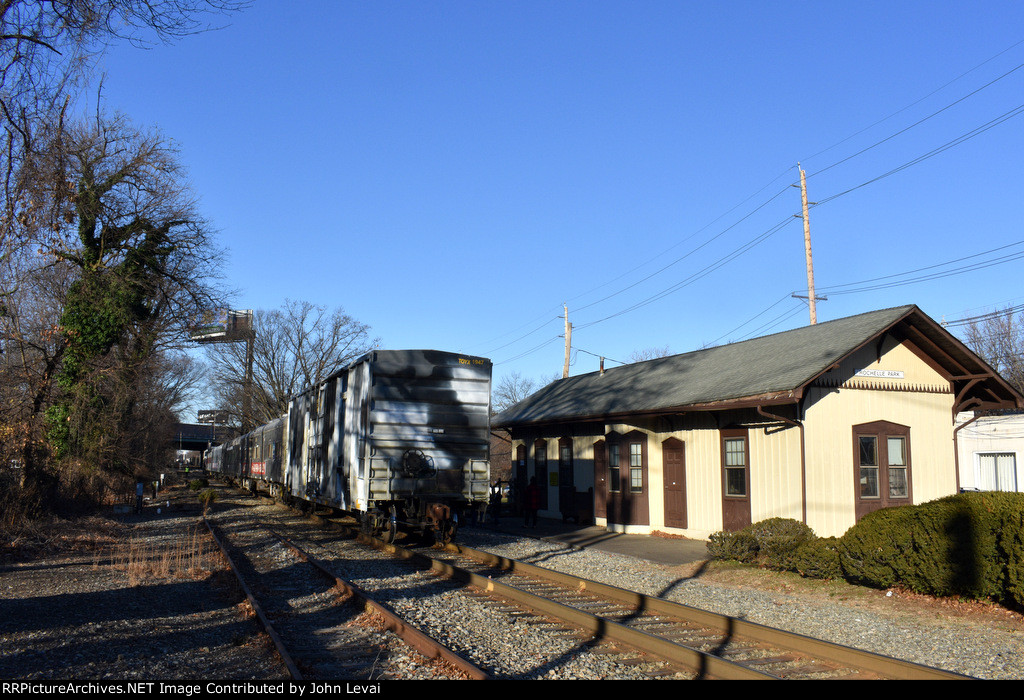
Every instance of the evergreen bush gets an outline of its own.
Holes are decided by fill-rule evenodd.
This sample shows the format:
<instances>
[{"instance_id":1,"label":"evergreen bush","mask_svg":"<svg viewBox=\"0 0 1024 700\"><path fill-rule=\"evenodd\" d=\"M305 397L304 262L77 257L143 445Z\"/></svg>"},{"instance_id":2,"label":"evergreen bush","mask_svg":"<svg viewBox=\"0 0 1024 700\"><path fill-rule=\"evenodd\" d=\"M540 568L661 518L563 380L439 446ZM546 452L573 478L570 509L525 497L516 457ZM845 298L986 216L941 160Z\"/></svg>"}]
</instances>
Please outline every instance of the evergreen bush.
<instances>
[{"instance_id":1,"label":"evergreen bush","mask_svg":"<svg viewBox=\"0 0 1024 700\"><path fill-rule=\"evenodd\" d=\"M799 521L783 518L769 518L733 532L718 532L711 535L708 547L709 555L716 559L731 559L746 563L758 561L763 565L773 568L783 568L782 561L784 557L805 542L812 540L815 536L811 529Z\"/></svg>"},{"instance_id":2,"label":"evergreen bush","mask_svg":"<svg viewBox=\"0 0 1024 700\"><path fill-rule=\"evenodd\" d=\"M757 555L757 541L747 529L731 532L723 531L714 533L710 536L707 548L710 558L715 559L735 560L745 563L750 563L754 561Z\"/></svg>"},{"instance_id":3,"label":"evergreen bush","mask_svg":"<svg viewBox=\"0 0 1024 700\"><path fill-rule=\"evenodd\" d=\"M775 517L754 523L747 528L756 541L758 549L758 556L763 564L772 568L786 568L784 562L785 558L803 544L816 538L813 532L807 525L793 519Z\"/></svg>"},{"instance_id":4,"label":"evergreen bush","mask_svg":"<svg viewBox=\"0 0 1024 700\"><path fill-rule=\"evenodd\" d=\"M847 580L878 588L900 585L918 593L1005 601L1020 606L1019 592L1024 581L1021 534L1024 511L1024 493L976 492L947 497L919 505L883 509L867 515L842 536L840 543L840 562Z\"/></svg>"},{"instance_id":5,"label":"evergreen bush","mask_svg":"<svg viewBox=\"0 0 1024 700\"><path fill-rule=\"evenodd\" d=\"M779 561L779 568L798 573L803 577L830 580L844 578L842 568L839 561L839 540L835 538L819 538L815 537L804 542L781 557Z\"/></svg>"},{"instance_id":6,"label":"evergreen bush","mask_svg":"<svg viewBox=\"0 0 1024 700\"><path fill-rule=\"evenodd\" d=\"M738 532L718 532L710 536L708 555L715 559L730 559L799 573L804 576L827 579L843 578L849 582L881 589L901 586L918 593L996 601L1024 610L1024 493L972 492L942 498L920 505L886 508L867 514L840 538L817 538L809 527L793 519L771 518L751 525Z\"/></svg>"}]
</instances>

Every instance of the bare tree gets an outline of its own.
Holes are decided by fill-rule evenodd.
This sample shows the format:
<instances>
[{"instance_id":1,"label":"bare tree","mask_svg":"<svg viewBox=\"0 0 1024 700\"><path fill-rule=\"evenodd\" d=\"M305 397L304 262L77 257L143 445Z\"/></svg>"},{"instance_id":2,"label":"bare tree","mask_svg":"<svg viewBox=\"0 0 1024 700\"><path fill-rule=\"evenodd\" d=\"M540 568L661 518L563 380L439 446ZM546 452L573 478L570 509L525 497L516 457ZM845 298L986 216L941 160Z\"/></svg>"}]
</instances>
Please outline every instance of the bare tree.
<instances>
[{"instance_id":1,"label":"bare tree","mask_svg":"<svg viewBox=\"0 0 1024 700\"><path fill-rule=\"evenodd\" d=\"M1024 392L1024 312L1016 315L1011 307L1000 312L994 312L973 320L966 326L964 331L965 341L978 355L999 372L999 374L1018 390Z\"/></svg>"},{"instance_id":2,"label":"bare tree","mask_svg":"<svg viewBox=\"0 0 1024 700\"><path fill-rule=\"evenodd\" d=\"M523 376L520 372L513 372L502 377L492 389L492 410L497 413L505 410L513 406L520 401L526 398L540 388L540 383L534 379Z\"/></svg>"},{"instance_id":3,"label":"bare tree","mask_svg":"<svg viewBox=\"0 0 1024 700\"><path fill-rule=\"evenodd\" d=\"M245 8L250 3L242 0L0 0L0 194L4 201L0 213L0 256L13 245L18 207L26 204L31 196L23 189L24 180L17 177L23 170L23 159L42 150L49 139L39 132L44 129L63 128L69 106L74 102L100 51L110 42L124 40L137 44L167 42L211 28L208 19Z\"/></svg>"},{"instance_id":4,"label":"bare tree","mask_svg":"<svg viewBox=\"0 0 1024 700\"><path fill-rule=\"evenodd\" d=\"M633 363L670 356L672 353L668 345L660 348L647 348L634 351L627 359L627 363Z\"/></svg>"},{"instance_id":5,"label":"bare tree","mask_svg":"<svg viewBox=\"0 0 1024 700\"><path fill-rule=\"evenodd\" d=\"M179 350L187 317L221 295L208 284L213 259L208 227L197 215L173 148L160 136L138 132L123 119L98 114L94 124L69 124L68 116L105 45L122 39L138 44L167 42L211 28L208 21L249 5L247 0L0 0L0 398L0 459L21 466L29 497L43 497L57 481L129 472L158 461L159 433L188 381ZM59 444L74 448L61 466L52 461L50 449Z\"/></svg>"},{"instance_id":6,"label":"bare tree","mask_svg":"<svg viewBox=\"0 0 1024 700\"><path fill-rule=\"evenodd\" d=\"M5 301L5 313L0 314L0 467L16 466L19 483L30 491L26 500L34 504L51 499L56 487L56 474L47 468L47 428L46 413L58 392L56 382L65 348L64 338L58 329L64 296L73 279L71 266L59 263L40 265L34 250L22 249L0 261L5 278L18 280Z\"/></svg>"},{"instance_id":7,"label":"bare tree","mask_svg":"<svg viewBox=\"0 0 1024 700\"><path fill-rule=\"evenodd\" d=\"M289 399L305 387L319 382L330 374L379 344L379 340L369 337L370 327L356 320L340 307L333 309L303 301L288 300L282 309L256 311L254 315L252 412L256 424L267 422L287 413ZM246 349L243 343L210 344L207 349L211 380L223 408L241 422L246 369Z\"/></svg>"}]
</instances>

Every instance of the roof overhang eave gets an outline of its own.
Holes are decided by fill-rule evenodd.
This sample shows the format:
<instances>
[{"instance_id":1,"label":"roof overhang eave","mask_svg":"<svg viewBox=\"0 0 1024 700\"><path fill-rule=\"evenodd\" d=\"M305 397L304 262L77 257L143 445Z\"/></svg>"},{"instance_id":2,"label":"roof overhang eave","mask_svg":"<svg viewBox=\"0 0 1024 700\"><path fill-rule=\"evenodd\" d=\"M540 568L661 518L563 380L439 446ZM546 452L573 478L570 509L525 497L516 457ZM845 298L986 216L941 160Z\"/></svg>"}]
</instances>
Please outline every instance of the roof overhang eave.
<instances>
[{"instance_id":1,"label":"roof overhang eave","mask_svg":"<svg viewBox=\"0 0 1024 700\"><path fill-rule=\"evenodd\" d=\"M508 430L527 427L539 427L569 423L589 423L601 421L607 423L623 422L631 418L648 418L692 412L707 412L790 404L801 400L804 386L793 390L770 392L742 397L638 411L627 411L598 414L588 414L570 415L533 420L513 421L493 426L496 428Z\"/></svg>"}]
</instances>

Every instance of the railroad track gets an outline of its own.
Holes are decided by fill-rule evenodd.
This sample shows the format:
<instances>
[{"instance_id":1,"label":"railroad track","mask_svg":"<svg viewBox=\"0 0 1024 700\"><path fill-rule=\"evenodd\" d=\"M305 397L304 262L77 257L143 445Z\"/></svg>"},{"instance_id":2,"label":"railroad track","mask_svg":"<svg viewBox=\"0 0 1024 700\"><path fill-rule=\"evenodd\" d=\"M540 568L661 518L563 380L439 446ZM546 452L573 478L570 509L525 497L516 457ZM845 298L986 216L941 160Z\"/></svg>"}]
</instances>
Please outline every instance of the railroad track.
<instances>
[{"instance_id":1,"label":"railroad track","mask_svg":"<svg viewBox=\"0 0 1024 700\"><path fill-rule=\"evenodd\" d=\"M493 627L511 624L512 633L525 635L520 648L540 657L535 650L545 645L526 639L527 635L564 640L571 648L561 654L592 666L598 657L610 666L606 677L620 677L623 668L632 668L630 677L781 679L952 679L964 676L817 640L584 579L454 544L445 549L415 549L386 544L355 533L351 536L389 556L401 558L423 572L431 572L451 581L450 587L494 615ZM484 643L470 638L451 643L448 629L434 634L467 657L487 659L479 665L497 678L540 677L514 668L511 662L494 660L494 654L474 647ZM324 560L333 558L330 545L294 526L283 526L288 517L277 516L283 535L292 539L298 547L319 549ZM428 583L411 584L426 600ZM534 666L554 668L555 661L539 660ZM329 571L337 571L338 560L322 564ZM386 590L397 586L388 579L383 585ZM347 553L348 562L361 555ZM417 604L405 602L409 609Z\"/></svg>"},{"instance_id":2,"label":"railroad track","mask_svg":"<svg viewBox=\"0 0 1024 700\"><path fill-rule=\"evenodd\" d=\"M420 632L354 585L336 576L299 548L289 544L270 529L235 526L231 534L203 519L237 577L255 615L272 640L292 679L357 680L374 681L405 678L417 667L421 678L487 678L484 672ZM393 633L401 642L397 641L385 632ZM404 643L409 649L396 648Z\"/></svg>"},{"instance_id":3,"label":"railroad track","mask_svg":"<svg viewBox=\"0 0 1024 700\"><path fill-rule=\"evenodd\" d=\"M585 630L659 657L674 665L681 665L704 676L733 679L889 679L934 680L967 679L961 675L777 629L506 558L487 552L455 544L446 546L447 556L428 556L433 568L490 590L511 601L550 616L577 623Z\"/></svg>"},{"instance_id":4,"label":"railroad track","mask_svg":"<svg viewBox=\"0 0 1024 700\"><path fill-rule=\"evenodd\" d=\"M380 542L354 531L339 536L337 528L324 528L321 523L289 510L265 505L257 509L259 519L331 573L352 582L449 649L483 669L486 677L509 679L543 678L562 679L596 677L627 679L650 678L650 672L663 671L665 665L604 641L592 639L577 627L516 609L507 611L501 603L486 598L474 587L468 587L454 579L435 575L430 569L396 556L389 546L381 550L366 545ZM238 513L247 509L232 507L229 516L237 521L236 530L252 531L255 527L255 516L238 521ZM671 670L678 677L695 677L683 669Z\"/></svg>"}]
</instances>

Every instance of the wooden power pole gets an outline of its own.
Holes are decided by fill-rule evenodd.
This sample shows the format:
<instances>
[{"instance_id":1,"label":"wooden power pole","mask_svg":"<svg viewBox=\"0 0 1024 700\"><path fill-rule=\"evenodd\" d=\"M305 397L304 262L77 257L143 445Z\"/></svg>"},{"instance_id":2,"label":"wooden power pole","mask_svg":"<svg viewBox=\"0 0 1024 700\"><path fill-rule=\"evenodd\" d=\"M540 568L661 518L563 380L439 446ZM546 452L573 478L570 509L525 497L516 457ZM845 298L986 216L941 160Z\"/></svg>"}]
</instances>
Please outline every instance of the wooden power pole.
<instances>
[{"instance_id":1,"label":"wooden power pole","mask_svg":"<svg viewBox=\"0 0 1024 700\"><path fill-rule=\"evenodd\" d=\"M570 355L571 347L571 337L572 325L568 319L568 312L567 305L563 305L565 314L564 318L565 326L565 353L562 379L567 378L569 375Z\"/></svg>"},{"instance_id":2,"label":"wooden power pole","mask_svg":"<svg viewBox=\"0 0 1024 700\"><path fill-rule=\"evenodd\" d=\"M806 264L808 288L808 298L810 313L810 325L816 324L816 298L815 294L812 255L809 222L808 206L805 171L798 165L800 169L800 180L805 247Z\"/></svg>"}]
</instances>

